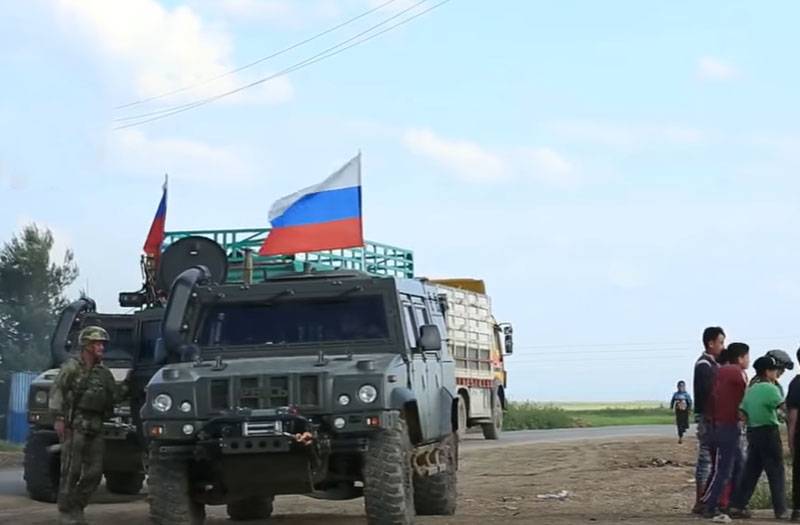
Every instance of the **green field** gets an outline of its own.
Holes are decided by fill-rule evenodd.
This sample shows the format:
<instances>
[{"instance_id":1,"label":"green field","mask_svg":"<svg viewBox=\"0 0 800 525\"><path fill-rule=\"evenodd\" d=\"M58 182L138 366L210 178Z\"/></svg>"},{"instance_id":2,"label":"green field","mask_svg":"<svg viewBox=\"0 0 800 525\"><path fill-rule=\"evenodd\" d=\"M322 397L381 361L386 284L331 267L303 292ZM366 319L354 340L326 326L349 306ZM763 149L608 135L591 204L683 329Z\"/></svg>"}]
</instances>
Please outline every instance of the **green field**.
<instances>
[{"instance_id":1,"label":"green field","mask_svg":"<svg viewBox=\"0 0 800 525\"><path fill-rule=\"evenodd\" d=\"M529 402L511 402L505 415L504 426L506 430L541 429L638 425L673 424L674 417L671 411L655 402L615 403L590 403L544 404Z\"/></svg>"},{"instance_id":2,"label":"green field","mask_svg":"<svg viewBox=\"0 0 800 525\"><path fill-rule=\"evenodd\" d=\"M20 444L10 443L6 441L0 440L0 452L7 452L20 451L23 449L23 445Z\"/></svg>"}]
</instances>

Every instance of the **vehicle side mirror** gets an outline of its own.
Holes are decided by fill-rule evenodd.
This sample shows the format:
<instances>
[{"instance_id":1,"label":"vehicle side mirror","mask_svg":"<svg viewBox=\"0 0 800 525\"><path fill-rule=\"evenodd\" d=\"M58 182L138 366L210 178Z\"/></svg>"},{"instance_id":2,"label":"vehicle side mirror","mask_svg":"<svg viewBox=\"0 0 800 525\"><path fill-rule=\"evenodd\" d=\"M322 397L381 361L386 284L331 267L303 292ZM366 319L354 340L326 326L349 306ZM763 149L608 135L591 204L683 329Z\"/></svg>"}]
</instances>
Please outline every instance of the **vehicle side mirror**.
<instances>
[{"instance_id":1,"label":"vehicle side mirror","mask_svg":"<svg viewBox=\"0 0 800 525\"><path fill-rule=\"evenodd\" d=\"M509 324L503 326L504 342L505 352L507 356L513 354L513 327Z\"/></svg>"},{"instance_id":2,"label":"vehicle side mirror","mask_svg":"<svg viewBox=\"0 0 800 525\"><path fill-rule=\"evenodd\" d=\"M421 350L425 352L432 351L439 351L442 347L442 338L438 326L431 324L420 326L420 333L419 346Z\"/></svg>"}]
</instances>

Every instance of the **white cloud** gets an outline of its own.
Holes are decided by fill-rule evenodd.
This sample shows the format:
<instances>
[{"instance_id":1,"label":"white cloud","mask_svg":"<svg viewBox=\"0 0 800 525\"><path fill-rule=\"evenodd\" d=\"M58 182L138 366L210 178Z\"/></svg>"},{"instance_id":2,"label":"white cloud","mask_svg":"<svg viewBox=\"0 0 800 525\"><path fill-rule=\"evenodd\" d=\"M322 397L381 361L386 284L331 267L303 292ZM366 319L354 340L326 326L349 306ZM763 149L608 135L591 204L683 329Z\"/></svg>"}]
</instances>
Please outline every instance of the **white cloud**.
<instances>
[{"instance_id":1,"label":"white cloud","mask_svg":"<svg viewBox=\"0 0 800 525\"><path fill-rule=\"evenodd\" d=\"M528 161L531 176L540 180L552 182L558 184L572 184L577 181L573 178L574 168L571 162L561 155L552 149L544 147L530 148L521 151L522 158Z\"/></svg>"},{"instance_id":2,"label":"white cloud","mask_svg":"<svg viewBox=\"0 0 800 525\"><path fill-rule=\"evenodd\" d=\"M212 182L218 182L222 173L226 180L250 180L252 172L247 163L243 161L240 154L231 148L210 145L202 142L175 138L153 139L136 129L127 129L112 133L107 153L117 164L130 170L149 175L168 173L171 177Z\"/></svg>"},{"instance_id":3,"label":"white cloud","mask_svg":"<svg viewBox=\"0 0 800 525\"><path fill-rule=\"evenodd\" d=\"M697 74L699 78L706 80L729 80L737 76L738 72L734 66L718 58L708 56L699 58L697 65Z\"/></svg>"},{"instance_id":4,"label":"white cloud","mask_svg":"<svg viewBox=\"0 0 800 525\"><path fill-rule=\"evenodd\" d=\"M518 178L525 177L559 185L573 185L576 181L572 163L553 149L542 147L528 147L504 149L491 149L472 141L444 138L427 129L411 129L404 133L402 139L407 148L416 154L430 159L460 178L470 181L493 181L508 178Z\"/></svg>"},{"instance_id":5,"label":"white cloud","mask_svg":"<svg viewBox=\"0 0 800 525\"><path fill-rule=\"evenodd\" d=\"M91 39L92 45L110 61L108 68L125 77L132 77L137 97L149 97L197 83L222 74L234 67L230 59L232 48L231 37L224 31L211 27L191 8L184 6L167 9L154 0L59 0L59 12L63 21L71 27L78 27ZM292 87L287 77L281 77L247 93L247 97L238 98L250 102L279 103L292 98ZM224 92L243 83L242 77L232 75L183 94L180 98L185 100ZM167 102L174 103L178 99L170 98Z\"/></svg>"},{"instance_id":6,"label":"white cloud","mask_svg":"<svg viewBox=\"0 0 800 525\"><path fill-rule=\"evenodd\" d=\"M419 155L427 157L461 177L470 180L493 180L506 175L507 167L501 158L478 144L470 141L445 139L436 135L431 130L419 129L407 130L403 137L403 142L413 152Z\"/></svg>"}]
</instances>

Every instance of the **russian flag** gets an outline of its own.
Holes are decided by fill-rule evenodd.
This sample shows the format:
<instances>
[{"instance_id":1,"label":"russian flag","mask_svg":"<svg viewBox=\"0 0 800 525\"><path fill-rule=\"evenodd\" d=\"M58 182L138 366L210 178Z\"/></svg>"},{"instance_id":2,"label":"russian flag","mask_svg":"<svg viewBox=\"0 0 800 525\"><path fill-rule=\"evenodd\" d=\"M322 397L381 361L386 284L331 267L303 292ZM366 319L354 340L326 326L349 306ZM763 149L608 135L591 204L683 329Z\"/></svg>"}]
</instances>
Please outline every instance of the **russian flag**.
<instances>
[{"instance_id":1,"label":"russian flag","mask_svg":"<svg viewBox=\"0 0 800 525\"><path fill-rule=\"evenodd\" d=\"M275 202L270 209L269 219L273 227L258 253L263 256L274 255L285 255L306 252L348 248L363 246L363 238L361 204L361 158L359 154L323 182L296 192Z\"/></svg>"},{"instance_id":2,"label":"russian flag","mask_svg":"<svg viewBox=\"0 0 800 525\"><path fill-rule=\"evenodd\" d=\"M143 248L144 253L148 256L156 258L160 255L161 247L165 238L165 226L167 202L167 180L165 179L162 196Z\"/></svg>"}]
</instances>

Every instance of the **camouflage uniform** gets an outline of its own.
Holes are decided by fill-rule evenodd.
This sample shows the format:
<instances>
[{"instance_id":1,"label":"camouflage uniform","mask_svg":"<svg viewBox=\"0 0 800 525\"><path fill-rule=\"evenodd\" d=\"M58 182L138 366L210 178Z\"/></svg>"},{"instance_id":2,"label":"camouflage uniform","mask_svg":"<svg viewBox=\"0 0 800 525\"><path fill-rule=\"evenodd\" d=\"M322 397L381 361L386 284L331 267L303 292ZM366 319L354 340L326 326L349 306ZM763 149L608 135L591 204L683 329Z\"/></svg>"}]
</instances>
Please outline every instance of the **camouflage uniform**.
<instances>
[{"instance_id":1,"label":"camouflage uniform","mask_svg":"<svg viewBox=\"0 0 800 525\"><path fill-rule=\"evenodd\" d=\"M67 523L83 523L83 510L102 479L104 445L102 433L103 421L112 416L116 392L116 384L110 371L99 363L89 368L79 356L71 358L63 364L52 388L50 399L50 408L56 415L64 418L65 428L65 438L61 448L61 472L58 499L58 506L63 521ZM82 348L93 341L108 341L108 335L101 327L88 327L81 332L79 339Z\"/></svg>"}]
</instances>

